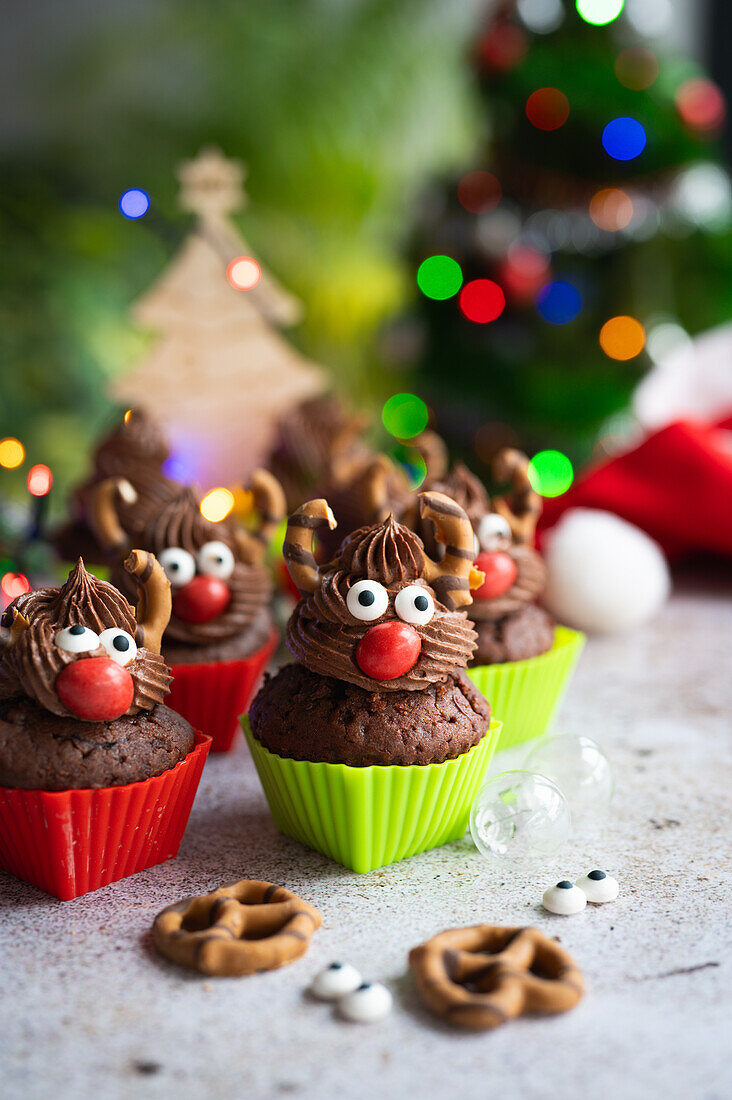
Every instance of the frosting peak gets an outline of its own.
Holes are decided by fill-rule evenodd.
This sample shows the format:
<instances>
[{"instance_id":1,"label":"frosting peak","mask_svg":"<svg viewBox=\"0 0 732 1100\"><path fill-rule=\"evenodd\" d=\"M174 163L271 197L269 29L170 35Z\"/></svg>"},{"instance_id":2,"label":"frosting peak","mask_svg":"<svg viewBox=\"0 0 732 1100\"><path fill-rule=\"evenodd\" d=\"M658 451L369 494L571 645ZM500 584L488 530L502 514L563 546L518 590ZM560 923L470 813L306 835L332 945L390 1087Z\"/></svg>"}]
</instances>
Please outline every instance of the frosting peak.
<instances>
[{"instance_id":1,"label":"frosting peak","mask_svg":"<svg viewBox=\"0 0 732 1100\"><path fill-rule=\"evenodd\" d=\"M332 566L354 578L364 578L378 581L386 585L414 580L422 575L425 565L425 557L423 543L416 534L394 520L391 513L383 523L360 528L345 539L333 562Z\"/></svg>"}]
</instances>

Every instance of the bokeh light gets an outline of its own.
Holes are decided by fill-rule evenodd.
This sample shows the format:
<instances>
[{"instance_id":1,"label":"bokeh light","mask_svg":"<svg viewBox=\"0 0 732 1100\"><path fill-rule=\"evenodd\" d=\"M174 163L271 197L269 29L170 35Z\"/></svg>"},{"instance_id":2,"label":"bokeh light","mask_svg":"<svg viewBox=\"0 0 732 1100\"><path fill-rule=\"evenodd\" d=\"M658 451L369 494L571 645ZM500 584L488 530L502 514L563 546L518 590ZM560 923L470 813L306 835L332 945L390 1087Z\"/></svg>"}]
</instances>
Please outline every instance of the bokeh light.
<instances>
[{"instance_id":1,"label":"bokeh light","mask_svg":"<svg viewBox=\"0 0 732 1100\"><path fill-rule=\"evenodd\" d=\"M133 220L140 218L148 211L150 204L150 200L148 195L144 190L135 188L126 191L120 196L119 203L119 208L122 214L127 218Z\"/></svg>"},{"instance_id":2,"label":"bokeh light","mask_svg":"<svg viewBox=\"0 0 732 1100\"><path fill-rule=\"evenodd\" d=\"M528 48L526 36L520 28L508 22L500 22L483 36L478 51L481 62L485 65L498 71L507 72L514 68L523 60Z\"/></svg>"},{"instance_id":3,"label":"bokeh light","mask_svg":"<svg viewBox=\"0 0 732 1100\"><path fill-rule=\"evenodd\" d=\"M25 456L25 450L21 442L14 437L6 437L0 441L0 466L7 469L15 469L23 463Z\"/></svg>"},{"instance_id":4,"label":"bokeh light","mask_svg":"<svg viewBox=\"0 0 732 1100\"><path fill-rule=\"evenodd\" d=\"M608 154L616 160L627 161L634 159L641 154L645 147L647 140L645 130L641 123L631 117L623 116L612 120L605 126L602 136L602 144Z\"/></svg>"},{"instance_id":5,"label":"bokeh light","mask_svg":"<svg viewBox=\"0 0 732 1100\"><path fill-rule=\"evenodd\" d=\"M424 401L416 395L408 393L398 393L389 398L385 403L382 410L382 421L384 426L389 433L398 439L410 439L422 432L426 428L429 418L429 411Z\"/></svg>"},{"instance_id":6,"label":"bokeh light","mask_svg":"<svg viewBox=\"0 0 732 1100\"><path fill-rule=\"evenodd\" d=\"M471 213L481 214L493 210L498 204L501 198L502 190L499 180L492 173L481 170L469 171L459 182L457 190L458 199L463 207Z\"/></svg>"},{"instance_id":7,"label":"bokeh light","mask_svg":"<svg viewBox=\"0 0 732 1100\"><path fill-rule=\"evenodd\" d=\"M234 289L242 291L247 291L256 287L261 278L261 268L257 261L249 256L240 256L231 260L226 269L227 280Z\"/></svg>"},{"instance_id":8,"label":"bokeh light","mask_svg":"<svg viewBox=\"0 0 732 1100\"><path fill-rule=\"evenodd\" d=\"M36 497L42 497L47 495L50 491L53 481L53 476L49 467L44 464L36 464L29 469L27 480L27 487L30 494Z\"/></svg>"},{"instance_id":9,"label":"bokeh light","mask_svg":"<svg viewBox=\"0 0 732 1100\"><path fill-rule=\"evenodd\" d=\"M609 232L614 232L625 228L633 218L633 204L631 199L623 190L616 188L607 188L599 191L592 197L589 207L590 216L595 225L599 228Z\"/></svg>"},{"instance_id":10,"label":"bokeh light","mask_svg":"<svg viewBox=\"0 0 732 1100\"><path fill-rule=\"evenodd\" d=\"M576 9L581 18L589 24L597 26L604 26L616 19L622 12L624 5L624 0L576 0Z\"/></svg>"},{"instance_id":11,"label":"bokeh light","mask_svg":"<svg viewBox=\"0 0 732 1100\"><path fill-rule=\"evenodd\" d=\"M581 310L582 302L578 289L571 283L562 280L558 280L546 284L537 294L535 304L538 313L544 320L557 325L565 324L575 319Z\"/></svg>"},{"instance_id":12,"label":"bokeh light","mask_svg":"<svg viewBox=\"0 0 732 1100\"><path fill-rule=\"evenodd\" d=\"M720 89L712 81L702 78L694 78L684 82L677 91L675 98L676 107L683 122L690 128L701 133L708 133L718 130L724 122L726 111L725 99Z\"/></svg>"},{"instance_id":13,"label":"bokeh light","mask_svg":"<svg viewBox=\"0 0 732 1100\"><path fill-rule=\"evenodd\" d=\"M607 356L613 359L624 361L634 358L642 351L645 343L645 334L643 326L633 317L622 315L610 319L602 327L599 337L600 346Z\"/></svg>"},{"instance_id":14,"label":"bokeh light","mask_svg":"<svg viewBox=\"0 0 732 1100\"><path fill-rule=\"evenodd\" d=\"M200 510L203 517L212 522L219 522L225 519L231 512L234 506L235 500L233 493L229 489L222 487L217 487L206 493L200 504Z\"/></svg>"},{"instance_id":15,"label":"bokeh light","mask_svg":"<svg viewBox=\"0 0 732 1100\"><path fill-rule=\"evenodd\" d=\"M571 487L574 477L574 472L570 459L560 451L550 449L536 453L529 463L528 476L532 487L536 492L545 497L556 497L562 495Z\"/></svg>"},{"instance_id":16,"label":"bokeh light","mask_svg":"<svg viewBox=\"0 0 732 1100\"><path fill-rule=\"evenodd\" d=\"M6 572L0 580L0 590L5 598L10 601L31 590L31 586L28 579L25 575L20 573Z\"/></svg>"},{"instance_id":17,"label":"bokeh light","mask_svg":"<svg viewBox=\"0 0 732 1100\"><path fill-rule=\"evenodd\" d=\"M505 307L505 296L501 287L494 280L484 279L476 279L466 284L461 291L459 301L460 310L467 319L475 323L485 324L496 320L501 314Z\"/></svg>"},{"instance_id":18,"label":"bokeh light","mask_svg":"<svg viewBox=\"0 0 732 1100\"><path fill-rule=\"evenodd\" d=\"M417 490L423 483L427 474L427 465L424 456L414 449L409 449L402 464L408 479L410 487L413 491Z\"/></svg>"},{"instance_id":19,"label":"bokeh light","mask_svg":"<svg viewBox=\"0 0 732 1100\"><path fill-rule=\"evenodd\" d=\"M628 0L626 14L636 32L646 37L658 39L664 35L670 28L674 18L674 11L670 0Z\"/></svg>"},{"instance_id":20,"label":"bokeh light","mask_svg":"<svg viewBox=\"0 0 732 1100\"><path fill-rule=\"evenodd\" d=\"M729 224L732 213L732 187L729 176L722 166L707 162L695 163L682 172L674 183L672 190L672 199L673 207L678 214L687 221L704 228L713 230L724 228Z\"/></svg>"},{"instance_id":21,"label":"bokeh light","mask_svg":"<svg viewBox=\"0 0 732 1100\"><path fill-rule=\"evenodd\" d=\"M460 265L452 258L446 255L434 255L427 258L420 264L416 276L418 287L426 297L436 300L445 300L455 295L462 285L463 277Z\"/></svg>"},{"instance_id":22,"label":"bokeh light","mask_svg":"<svg viewBox=\"0 0 732 1100\"><path fill-rule=\"evenodd\" d=\"M538 290L546 281L549 271L549 260L545 253L526 245L517 244L510 247L508 254L499 266L499 273L501 284L509 296L518 301L528 301L533 299Z\"/></svg>"},{"instance_id":23,"label":"bokeh light","mask_svg":"<svg viewBox=\"0 0 732 1100\"><path fill-rule=\"evenodd\" d=\"M526 104L526 114L530 122L539 130L550 131L560 128L566 121L569 115L569 102L565 94L554 87L545 87L537 90L530 95Z\"/></svg>"},{"instance_id":24,"label":"bokeh light","mask_svg":"<svg viewBox=\"0 0 732 1100\"><path fill-rule=\"evenodd\" d=\"M615 63L615 73L618 80L623 86L629 89L638 91L647 89L655 82L659 74L659 65L657 57L651 50L641 47L631 47L622 51L618 56Z\"/></svg>"},{"instance_id":25,"label":"bokeh light","mask_svg":"<svg viewBox=\"0 0 732 1100\"><path fill-rule=\"evenodd\" d=\"M551 33L561 25L564 17L564 10L561 0L518 0L517 6L518 14L528 29L534 33L543 34Z\"/></svg>"}]
</instances>

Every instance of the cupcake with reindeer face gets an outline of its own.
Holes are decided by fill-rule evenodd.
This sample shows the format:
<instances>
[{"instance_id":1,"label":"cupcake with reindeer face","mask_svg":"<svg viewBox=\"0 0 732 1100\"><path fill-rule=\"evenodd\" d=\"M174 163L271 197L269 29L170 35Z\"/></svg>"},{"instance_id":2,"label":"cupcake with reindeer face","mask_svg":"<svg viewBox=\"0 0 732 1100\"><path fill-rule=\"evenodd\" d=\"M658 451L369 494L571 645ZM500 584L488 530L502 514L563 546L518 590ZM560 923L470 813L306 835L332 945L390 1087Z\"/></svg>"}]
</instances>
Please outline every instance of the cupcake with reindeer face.
<instances>
[{"instance_id":1,"label":"cupcake with reindeer face","mask_svg":"<svg viewBox=\"0 0 732 1100\"><path fill-rule=\"evenodd\" d=\"M490 707L465 674L477 638L465 610L483 577L473 568L473 531L463 510L442 494L426 493L418 498L422 515L431 521L443 551L440 561L428 556L418 535L388 515L383 521L360 528L345 539L333 560L319 568L312 551L313 534L321 527L336 528L335 517L324 499L307 502L290 517L283 553L301 598L287 626L287 643L296 661L266 681L252 705L244 727L275 820L281 830L357 871L369 870L457 838L464 832L471 802L492 754L500 723L491 723Z\"/></svg>"},{"instance_id":2,"label":"cupcake with reindeer face","mask_svg":"<svg viewBox=\"0 0 732 1100\"><path fill-rule=\"evenodd\" d=\"M171 706L213 738L213 751L228 751L238 728L238 716L245 710L278 641L270 610L271 580L264 562L268 541L285 514L284 496L275 478L260 469L252 475L250 488L258 516L257 526L251 530L228 522L213 523L202 516L199 497L189 488L182 488L175 499L147 521L134 537L158 557L172 588L172 611L162 644L163 655L172 667ZM125 551L130 537L121 520L120 500L133 501L134 491L126 481L111 479L99 486L94 507L95 525L100 539L119 560ZM125 584L120 565L112 574L112 581Z\"/></svg>"},{"instance_id":3,"label":"cupcake with reindeer face","mask_svg":"<svg viewBox=\"0 0 732 1100\"><path fill-rule=\"evenodd\" d=\"M125 564L127 575L139 583L139 605L137 613L117 589L86 572L81 558L63 586L28 593L13 601L2 618L9 638L0 658L0 867L63 898L74 897L176 854L210 742L165 704L172 675L159 649L170 612L170 585L158 561L148 552L133 550Z\"/></svg>"}]
</instances>

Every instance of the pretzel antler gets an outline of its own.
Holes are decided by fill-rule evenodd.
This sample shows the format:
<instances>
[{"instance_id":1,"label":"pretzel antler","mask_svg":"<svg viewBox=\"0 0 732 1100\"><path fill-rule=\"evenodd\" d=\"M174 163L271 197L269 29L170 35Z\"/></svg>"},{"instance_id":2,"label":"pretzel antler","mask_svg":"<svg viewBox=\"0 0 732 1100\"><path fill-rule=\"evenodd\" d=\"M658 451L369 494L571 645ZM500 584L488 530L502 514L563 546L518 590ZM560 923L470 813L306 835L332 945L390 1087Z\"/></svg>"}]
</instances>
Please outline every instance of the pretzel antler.
<instances>
[{"instance_id":1,"label":"pretzel antler","mask_svg":"<svg viewBox=\"0 0 732 1100\"><path fill-rule=\"evenodd\" d=\"M519 543L533 543L536 527L542 508L541 496L533 490L528 476L529 460L525 454L512 448L504 448L495 456L492 466L492 475L498 483L510 482L510 489L507 494L492 498L493 509L508 522L514 537Z\"/></svg>"},{"instance_id":2,"label":"pretzel antler","mask_svg":"<svg viewBox=\"0 0 732 1100\"><path fill-rule=\"evenodd\" d=\"M473 567L475 552L475 541L471 524L464 510L444 494L435 492L419 493L420 516L434 523L437 540L445 546L445 554L441 562L436 562L426 556L424 577L434 588L442 602L452 610L471 604L470 589L479 587L483 583L484 574Z\"/></svg>"},{"instance_id":3,"label":"pretzel antler","mask_svg":"<svg viewBox=\"0 0 732 1100\"><path fill-rule=\"evenodd\" d=\"M445 477L448 467L448 452L445 442L437 432L430 430L425 430L409 442L409 446L415 448L423 458L426 468L425 481L429 482Z\"/></svg>"},{"instance_id":4,"label":"pretzel antler","mask_svg":"<svg viewBox=\"0 0 732 1100\"><path fill-rule=\"evenodd\" d=\"M7 642L4 648L6 650L14 646L30 624L28 619L15 607L12 608L13 618Z\"/></svg>"},{"instance_id":5,"label":"pretzel antler","mask_svg":"<svg viewBox=\"0 0 732 1100\"><path fill-rule=\"evenodd\" d=\"M240 526L235 532L234 538L241 557L247 564L258 564L264 560L268 544L286 513L286 505L285 496L279 481L267 470L259 468L254 470L246 487L253 497L259 521L258 526L252 531Z\"/></svg>"},{"instance_id":6,"label":"pretzel antler","mask_svg":"<svg viewBox=\"0 0 732 1100\"><path fill-rule=\"evenodd\" d=\"M162 567L155 556L149 552L133 549L123 564L127 572L136 577L141 591L141 596L136 615L138 625L137 632L137 642L153 653L160 653L162 637L170 619L172 604L170 584Z\"/></svg>"},{"instance_id":7,"label":"pretzel antler","mask_svg":"<svg viewBox=\"0 0 732 1100\"><path fill-rule=\"evenodd\" d=\"M105 547L112 553L121 556L128 547L130 539L120 522L116 505L118 498L127 504L134 504L137 499L137 492L126 478L108 478L100 483L96 488L93 495L91 509L92 524L96 533Z\"/></svg>"},{"instance_id":8,"label":"pretzel antler","mask_svg":"<svg viewBox=\"0 0 732 1100\"><path fill-rule=\"evenodd\" d=\"M283 548L283 556L293 582L302 593L312 593L317 588L319 581L318 567L312 549L313 532L326 524L330 530L334 530L337 525L334 515L325 499L319 498L302 504L289 518Z\"/></svg>"}]
</instances>

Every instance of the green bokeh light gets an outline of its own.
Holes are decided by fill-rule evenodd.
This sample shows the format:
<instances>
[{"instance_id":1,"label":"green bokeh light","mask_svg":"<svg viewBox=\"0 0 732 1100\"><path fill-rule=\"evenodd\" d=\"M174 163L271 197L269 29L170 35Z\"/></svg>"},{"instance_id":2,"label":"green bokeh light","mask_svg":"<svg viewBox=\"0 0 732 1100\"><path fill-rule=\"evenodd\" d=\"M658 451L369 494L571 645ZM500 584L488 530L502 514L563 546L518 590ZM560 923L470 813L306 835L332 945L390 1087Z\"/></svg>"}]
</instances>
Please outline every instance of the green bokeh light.
<instances>
[{"instance_id":1,"label":"green bokeh light","mask_svg":"<svg viewBox=\"0 0 732 1100\"><path fill-rule=\"evenodd\" d=\"M591 25L600 26L607 25L620 15L624 7L624 0L576 0L576 8L578 13L583 20Z\"/></svg>"},{"instance_id":2,"label":"green bokeh light","mask_svg":"<svg viewBox=\"0 0 732 1100\"><path fill-rule=\"evenodd\" d=\"M534 456L529 465L529 479L533 489L543 497L557 497L566 492L572 484L574 477L572 464L567 456L556 450L546 450L538 453Z\"/></svg>"},{"instance_id":3,"label":"green bokeh light","mask_svg":"<svg viewBox=\"0 0 732 1100\"><path fill-rule=\"evenodd\" d=\"M434 255L424 260L419 267L417 273L417 283L424 296L437 300L444 300L454 296L462 285L463 277L460 265L451 257L444 255Z\"/></svg>"},{"instance_id":4,"label":"green bokeh light","mask_svg":"<svg viewBox=\"0 0 732 1100\"><path fill-rule=\"evenodd\" d=\"M382 409L382 421L387 431L398 439L410 439L422 432L427 426L429 415L427 407L424 401L416 395L408 393L400 393L394 395L387 400Z\"/></svg>"}]
</instances>

